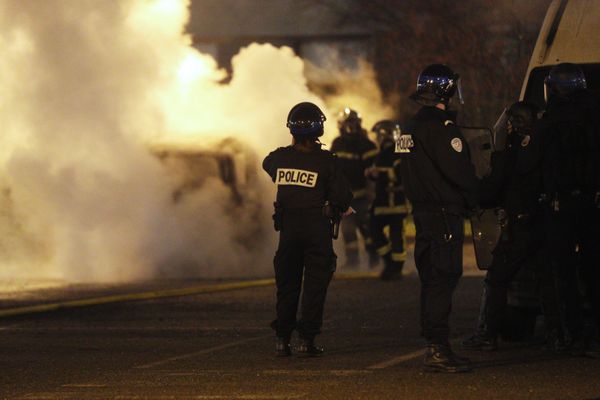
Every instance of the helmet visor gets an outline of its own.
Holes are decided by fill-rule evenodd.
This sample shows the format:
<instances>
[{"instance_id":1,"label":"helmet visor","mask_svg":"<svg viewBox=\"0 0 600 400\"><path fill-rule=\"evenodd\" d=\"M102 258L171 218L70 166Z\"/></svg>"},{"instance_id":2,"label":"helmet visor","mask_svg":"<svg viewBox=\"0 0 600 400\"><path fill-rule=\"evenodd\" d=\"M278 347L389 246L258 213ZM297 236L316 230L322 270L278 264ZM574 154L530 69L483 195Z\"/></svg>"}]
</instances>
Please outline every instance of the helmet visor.
<instances>
[{"instance_id":1,"label":"helmet visor","mask_svg":"<svg viewBox=\"0 0 600 400\"><path fill-rule=\"evenodd\" d=\"M457 93L459 101L461 105L464 105L464 99L462 91L462 86L460 76L457 75L456 77L457 85Z\"/></svg>"}]
</instances>

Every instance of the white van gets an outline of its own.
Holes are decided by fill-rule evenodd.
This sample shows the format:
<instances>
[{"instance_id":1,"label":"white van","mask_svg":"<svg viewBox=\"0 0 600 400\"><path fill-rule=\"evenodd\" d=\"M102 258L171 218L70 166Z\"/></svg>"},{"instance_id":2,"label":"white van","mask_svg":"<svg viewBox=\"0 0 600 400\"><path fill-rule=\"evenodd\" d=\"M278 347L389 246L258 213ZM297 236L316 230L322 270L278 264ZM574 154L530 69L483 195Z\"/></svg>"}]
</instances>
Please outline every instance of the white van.
<instances>
[{"instance_id":1,"label":"white van","mask_svg":"<svg viewBox=\"0 0 600 400\"><path fill-rule=\"evenodd\" d=\"M544 80L551 68L555 65L566 62L580 65L584 72L589 89L596 92L600 92L600 0L554 0L549 7L538 37L521 90L520 99L530 101L536 104L541 108L545 107L544 96Z\"/></svg>"}]
</instances>

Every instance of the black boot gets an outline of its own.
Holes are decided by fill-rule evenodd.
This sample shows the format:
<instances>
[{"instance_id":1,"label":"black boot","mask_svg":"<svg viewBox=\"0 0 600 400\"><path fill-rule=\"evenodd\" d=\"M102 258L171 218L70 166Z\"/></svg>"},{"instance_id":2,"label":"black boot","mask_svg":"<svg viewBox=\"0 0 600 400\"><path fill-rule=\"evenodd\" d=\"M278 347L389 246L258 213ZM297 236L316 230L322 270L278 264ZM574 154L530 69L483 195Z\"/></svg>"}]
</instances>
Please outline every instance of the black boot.
<instances>
[{"instance_id":1,"label":"black boot","mask_svg":"<svg viewBox=\"0 0 600 400\"><path fill-rule=\"evenodd\" d=\"M471 350L492 351L498 349L497 338L484 332L477 332L469 338L465 340L461 343L463 349L467 350Z\"/></svg>"},{"instance_id":2,"label":"black boot","mask_svg":"<svg viewBox=\"0 0 600 400\"><path fill-rule=\"evenodd\" d=\"M545 348L550 351L558 355L568 354L569 350L569 347L565 339L564 334L561 329L555 329L552 329L547 333L545 341Z\"/></svg>"},{"instance_id":3,"label":"black boot","mask_svg":"<svg viewBox=\"0 0 600 400\"><path fill-rule=\"evenodd\" d=\"M277 337L276 346L276 356L279 357L287 357L292 355L291 347L290 342L290 338Z\"/></svg>"},{"instance_id":4,"label":"black boot","mask_svg":"<svg viewBox=\"0 0 600 400\"><path fill-rule=\"evenodd\" d=\"M427 347L424 359L424 370L427 372L441 372L452 373L467 372L472 369L470 360L458 356L454 354L448 345L430 344Z\"/></svg>"},{"instance_id":5,"label":"black boot","mask_svg":"<svg viewBox=\"0 0 600 400\"><path fill-rule=\"evenodd\" d=\"M401 280L402 276L401 271L402 271L403 263L401 262L396 262L392 261L390 252L383 257L384 263L384 269L380 275L380 279L386 281L397 280Z\"/></svg>"},{"instance_id":6,"label":"black boot","mask_svg":"<svg viewBox=\"0 0 600 400\"><path fill-rule=\"evenodd\" d=\"M298 355L303 356L313 357L323 355L324 349L315 345L314 339L301 339L300 345L298 346L297 351Z\"/></svg>"}]
</instances>

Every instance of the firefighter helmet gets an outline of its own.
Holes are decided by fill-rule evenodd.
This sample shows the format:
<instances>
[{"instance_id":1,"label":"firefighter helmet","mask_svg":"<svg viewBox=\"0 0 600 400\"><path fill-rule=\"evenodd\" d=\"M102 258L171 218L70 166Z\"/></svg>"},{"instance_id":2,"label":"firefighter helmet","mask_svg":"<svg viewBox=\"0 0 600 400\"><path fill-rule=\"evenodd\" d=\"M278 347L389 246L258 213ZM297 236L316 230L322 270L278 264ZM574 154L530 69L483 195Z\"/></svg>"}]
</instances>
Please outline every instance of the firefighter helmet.
<instances>
[{"instance_id":1,"label":"firefighter helmet","mask_svg":"<svg viewBox=\"0 0 600 400\"><path fill-rule=\"evenodd\" d=\"M319 107L310 102L301 102L294 106L290 111L287 118L287 122L286 126L290 129L291 134L295 136L316 137L322 136L324 131L324 122L326 121L326 117Z\"/></svg>"},{"instance_id":2,"label":"firefighter helmet","mask_svg":"<svg viewBox=\"0 0 600 400\"><path fill-rule=\"evenodd\" d=\"M395 121L389 120L380 120L372 127L371 131L375 133L377 137L377 141L381 147L381 145L386 142L393 142L400 137L401 133L401 129L399 124Z\"/></svg>"},{"instance_id":3,"label":"firefighter helmet","mask_svg":"<svg viewBox=\"0 0 600 400\"><path fill-rule=\"evenodd\" d=\"M360 113L348 107L346 107L338 113L338 127L341 134L345 134L362 133L362 119Z\"/></svg>"}]
</instances>

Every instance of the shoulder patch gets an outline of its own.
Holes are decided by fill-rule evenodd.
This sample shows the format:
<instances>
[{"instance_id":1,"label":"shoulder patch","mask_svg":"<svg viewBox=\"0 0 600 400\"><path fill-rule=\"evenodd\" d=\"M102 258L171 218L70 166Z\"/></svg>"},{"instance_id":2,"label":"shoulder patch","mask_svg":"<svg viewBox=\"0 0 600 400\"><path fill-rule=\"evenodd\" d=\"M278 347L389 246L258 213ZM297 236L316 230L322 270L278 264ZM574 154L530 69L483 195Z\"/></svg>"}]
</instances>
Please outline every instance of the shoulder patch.
<instances>
[{"instance_id":1,"label":"shoulder patch","mask_svg":"<svg viewBox=\"0 0 600 400\"><path fill-rule=\"evenodd\" d=\"M292 185L313 188L316 186L317 181L318 177L318 173L310 171L296 169L278 168L277 170L275 182L278 185Z\"/></svg>"},{"instance_id":2,"label":"shoulder patch","mask_svg":"<svg viewBox=\"0 0 600 400\"><path fill-rule=\"evenodd\" d=\"M452 147L455 151L460 153L463 149L463 144L461 139L459 138L453 138L450 143Z\"/></svg>"},{"instance_id":3,"label":"shoulder patch","mask_svg":"<svg viewBox=\"0 0 600 400\"><path fill-rule=\"evenodd\" d=\"M413 138L411 134L402 134L396 141L395 149L395 153L411 153L411 152L414 147L414 142Z\"/></svg>"}]
</instances>

